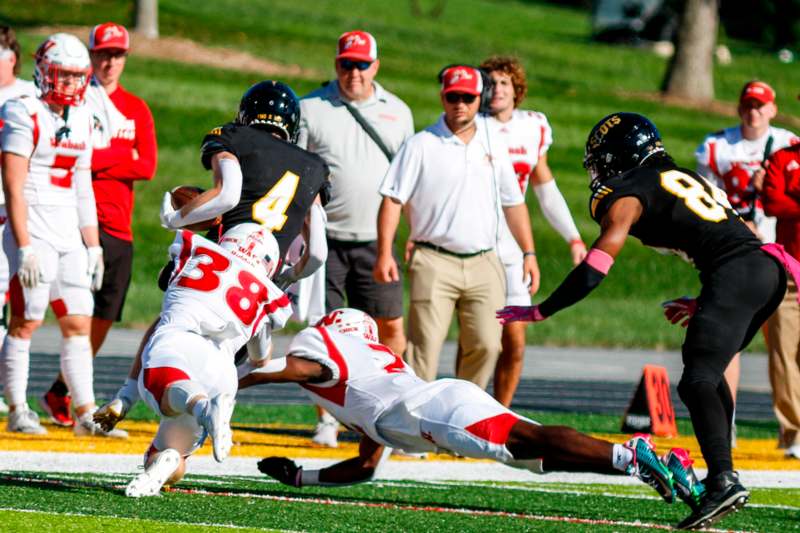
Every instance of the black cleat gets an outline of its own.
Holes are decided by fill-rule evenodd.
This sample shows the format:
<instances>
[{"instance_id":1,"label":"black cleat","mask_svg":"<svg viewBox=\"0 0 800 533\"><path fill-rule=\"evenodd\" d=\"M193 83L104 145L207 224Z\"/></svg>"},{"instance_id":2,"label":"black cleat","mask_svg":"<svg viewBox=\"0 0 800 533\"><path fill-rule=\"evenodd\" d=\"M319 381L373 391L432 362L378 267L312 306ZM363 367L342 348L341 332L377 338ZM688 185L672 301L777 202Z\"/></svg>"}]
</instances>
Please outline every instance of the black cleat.
<instances>
[{"instance_id":1,"label":"black cleat","mask_svg":"<svg viewBox=\"0 0 800 533\"><path fill-rule=\"evenodd\" d=\"M696 510L676 526L677 529L701 529L709 527L717 522L730 513L740 510L748 501L750 494L748 490L739 483L738 474L732 471L727 471L719 474L712 479L705 479L706 492L702 497Z\"/></svg>"}]
</instances>

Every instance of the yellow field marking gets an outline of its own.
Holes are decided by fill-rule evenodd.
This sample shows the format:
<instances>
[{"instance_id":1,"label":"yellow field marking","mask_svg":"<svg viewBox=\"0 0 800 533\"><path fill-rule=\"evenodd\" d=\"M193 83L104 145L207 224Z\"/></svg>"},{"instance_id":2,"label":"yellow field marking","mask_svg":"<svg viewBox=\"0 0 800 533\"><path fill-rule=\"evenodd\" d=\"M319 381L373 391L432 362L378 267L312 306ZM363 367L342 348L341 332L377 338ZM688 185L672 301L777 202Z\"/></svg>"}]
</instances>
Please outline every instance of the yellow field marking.
<instances>
[{"instance_id":1,"label":"yellow field marking","mask_svg":"<svg viewBox=\"0 0 800 533\"><path fill-rule=\"evenodd\" d=\"M125 421L119 427L128 431L130 438L126 440L108 439L96 437L75 437L71 429L59 427L45 423L49 433L43 436L25 435L0 430L0 451L24 451L120 454L141 454L148 448L158 425L153 422ZM274 424L246 425L247 430L235 429L233 456L248 457L285 456L305 458L343 459L357 455L358 448L356 443L340 442L339 447L334 449L316 446L304 435L280 434L281 430L292 431L303 430L310 434L310 426ZM789 470L800 471L800 461L785 458L782 450L776 448L774 439L747 439L739 438L737 447L733 451L734 464L737 469L754 470ZM697 442L693 437L680 437L671 439L656 438L657 453L662 454L672 447L688 448L697 467L705 468ZM428 455L429 460L473 461L447 455ZM615 442L620 442L624 437L618 434L594 435ZM211 453L211 447L209 443L197 452L203 456ZM398 457L398 459L416 461L420 459ZM235 425L240 429L244 425Z\"/></svg>"}]
</instances>

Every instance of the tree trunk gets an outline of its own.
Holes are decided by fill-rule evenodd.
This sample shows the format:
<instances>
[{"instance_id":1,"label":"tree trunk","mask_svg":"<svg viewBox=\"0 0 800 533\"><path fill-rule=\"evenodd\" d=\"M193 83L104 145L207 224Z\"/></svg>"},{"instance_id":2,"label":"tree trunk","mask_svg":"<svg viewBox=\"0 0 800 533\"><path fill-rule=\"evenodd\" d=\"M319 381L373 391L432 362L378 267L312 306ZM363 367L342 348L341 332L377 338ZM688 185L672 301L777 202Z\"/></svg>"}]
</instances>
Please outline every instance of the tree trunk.
<instances>
[{"instance_id":1,"label":"tree trunk","mask_svg":"<svg viewBox=\"0 0 800 533\"><path fill-rule=\"evenodd\" d=\"M159 36L158 23L158 0L136 0L136 22L135 24L136 32L149 38L156 38Z\"/></svg>"},{"instance_id":2,"label":"tree trunk","mask_svg":"<svg viewBox=\"0 0 800 533\"><path fill-rule=\"evenodd\" d=\"M718 0L686 0L681 18L675 54L669 65L662 88L666 95L697 100L710 100L714 99L713 66L714 48L716 43L719 20L718 7Z\"/></svg>"}]
</instances>

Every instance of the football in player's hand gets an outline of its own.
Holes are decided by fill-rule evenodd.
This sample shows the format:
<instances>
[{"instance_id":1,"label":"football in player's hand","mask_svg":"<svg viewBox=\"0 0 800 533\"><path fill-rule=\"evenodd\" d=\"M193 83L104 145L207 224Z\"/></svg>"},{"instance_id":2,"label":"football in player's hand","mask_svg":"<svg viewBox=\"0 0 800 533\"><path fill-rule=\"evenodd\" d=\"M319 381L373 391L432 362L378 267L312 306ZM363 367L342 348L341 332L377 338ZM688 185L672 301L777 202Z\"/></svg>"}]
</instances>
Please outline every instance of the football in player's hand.
<instances>
[{"instance_id":1,"label":"football in player's hand","mask_svg":"<svg viewBox=\"0 0 800 533\"><path fill-rule=\"evenodd\" d=\"M204 189L194 186L184 185L175 188L171 191L172 203L173 208L178 210L205 191ZM184 228L193 231L205 231L221 223L221 216L217 218L199 222L187 226Z\"/></svg>"}]
</instances>

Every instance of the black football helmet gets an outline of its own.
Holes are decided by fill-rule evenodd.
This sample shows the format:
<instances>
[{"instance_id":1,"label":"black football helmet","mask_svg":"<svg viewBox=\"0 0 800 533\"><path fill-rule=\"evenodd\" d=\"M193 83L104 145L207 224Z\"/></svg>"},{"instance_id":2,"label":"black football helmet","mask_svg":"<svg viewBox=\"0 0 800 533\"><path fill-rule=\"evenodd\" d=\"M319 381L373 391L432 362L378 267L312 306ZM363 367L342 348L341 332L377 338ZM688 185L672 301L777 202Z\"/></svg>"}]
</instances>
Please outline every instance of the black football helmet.
<instances>
[{"instance_id":1,"label":"black football helmet","mask_svg":"<svg viewBox=\"0 0 800 533\"><path fill-rule=\"evenodd\" d=\"M648 118L635 113L619 112L604 117L592 129L587 140L583 165L588 172L593 185L611 178L640 165L651 155L664 151L662 140L656 127Z\"/></svg>"},{"instance_id":2,"label":"black football helmet","mask_svg":"<svg viewBox=\"0 0 800 533\"><path fill-rule=\"evenodd\" d=\"M300 118L300 106L298 97L290 87L282 82L267 80L258 83L249 88L244 94L241 100L236 120L237 124L257 127L261 127L280 134L284 139L290 142L295 142Z\"/></svg>"}]
</instances>

